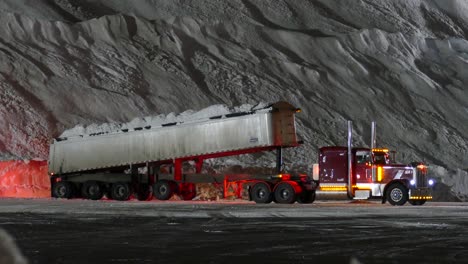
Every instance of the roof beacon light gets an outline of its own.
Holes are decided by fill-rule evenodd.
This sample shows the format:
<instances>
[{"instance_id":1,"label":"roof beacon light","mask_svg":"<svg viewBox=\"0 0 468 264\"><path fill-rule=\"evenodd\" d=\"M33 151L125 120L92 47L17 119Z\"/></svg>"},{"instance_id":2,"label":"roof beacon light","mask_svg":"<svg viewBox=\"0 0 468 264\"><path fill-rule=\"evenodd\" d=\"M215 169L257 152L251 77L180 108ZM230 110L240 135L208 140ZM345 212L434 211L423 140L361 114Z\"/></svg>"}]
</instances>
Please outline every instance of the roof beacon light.
<instances>
[{"instance_id":1,"label":"roof beacon light","mask_svg":"<svg viewBox=\"0 0 468 264\"><path fill-rule=\"evenodd\" d=\"M385 148L373 148L372 151L375 152L385 152L385 153L389 152L389 149Z\"/></svg>"}]
</instances>

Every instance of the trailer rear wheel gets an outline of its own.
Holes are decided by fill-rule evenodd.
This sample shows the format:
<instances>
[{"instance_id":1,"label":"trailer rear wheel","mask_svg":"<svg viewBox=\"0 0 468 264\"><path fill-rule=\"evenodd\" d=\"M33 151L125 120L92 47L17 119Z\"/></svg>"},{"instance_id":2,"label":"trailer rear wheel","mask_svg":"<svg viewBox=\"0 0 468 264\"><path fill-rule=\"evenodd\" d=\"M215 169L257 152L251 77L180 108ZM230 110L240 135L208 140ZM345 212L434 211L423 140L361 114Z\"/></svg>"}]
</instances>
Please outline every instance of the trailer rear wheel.
<instances>
[{"instance_id":1,"label":"trailer rear wheel","mask_svg":"<svg viewBox=\"0 0 468 264\"><path fill-rule=\"evenodd\" d=\"M274 192L275 201L278 203L285 204L291 204L295 202L296 200L296 195L294 187L290 184L286 182L282 182L277 185Z\"/></svg>"},{"instance_id":2,"label":"trailer rear wheel","mask_svg":"<svg viewBox=\"0 0 468 264\"><path fill-rule=\"evenodd\" d=\"M151 188L152 187L148 184L140 184L136 193L137 199L140 201L148 201L152 199L153 198L153 194Z\"/></svg>"},{"instance_id":3,"label":"trailer rear wheel","mask_svg":"<svg viewBox=\"0 0 468 264\"><path fill-rule=\"evenodd\" d=\"M270 187L267 183L263 182L258 182L252 187L251 192L251 199L257 203L269 203L273 200L272 193Z\"/></svg>"},{"instance_id":4,"label":"trailer rear wheel","mask_svg":"<svg viewBox=\"0 0 468 264\"><path fill-rule=\"evenodd\" d=\"M98 200L102 198L104 194L103 186L98 182L96 181L86 181L82 186L82 195L85 199Z\"/></svg>"},{"instance_id":5,"label":"trailer rear wheel","mask_svg":"<svg viewBox=\"0 0 468 264\"><path fill-rule=\"evenodd\" d=\"M130 185L128 183L122 182L112 183L110 190L110 194L113 200L114 199L120 201L128 201L131 195L132 194Z\"/></svg>"},{"instance_id":6,"label":"trailer rear wheel","mask_svg":"<svg viewBox=\"0 0 468 264\"><path fill-rule=\"evenodd\" d=\"M68 199L72 198L74 194L74 188L73 183L66 181L59 181L61 182L56 182L53 187L53 197L59 198L63 198Z\"/></svg>"},{"instance_id":7,"label":"trailer rear wheel","mask_svg":"<svg viewBox=\"0 0 468 264\"><path fill-rule=\"evenodd\" d=\"M387 195L387 199L391 205L396 205L400 206L405 204L408 200L408 190L406 187L399 183L395 183L388 187L386 194Z\"/></svg>"},{"instance_id":8,"label":"trailer rear wheel","mask_svg":"<svg viewBox=\"0 0 468 264\"><path fill-rule=\"evenodd\" d=\"M153 188L153 192L155 197L159 200L168 200L174 193L174 185L171 181L165 180L161 180L157 182L156 183Z\"/></svg>"},{"instance_id":9,"label":"trailer rear wheel","mask_svg":"<svg viewBox=\"0 0 468 264\"><path fill-rule=\"evenodd\" d=\"M419 206L425 204L426 200L409 200L408 202L412 205Z\"/></svg>"},{"instance_id":10,"label":"trailer rear wheel","mask_svg":"<svg viewBox=\"0 0 468 264\"><path fill-rule=\"evenodd\" d=\"M316 193L315 190L310 191L306 190L304 190L301 194L297 196L297 202L303 204L309 204L314 202L316 197Z\"/></svg>"}]
</instances>

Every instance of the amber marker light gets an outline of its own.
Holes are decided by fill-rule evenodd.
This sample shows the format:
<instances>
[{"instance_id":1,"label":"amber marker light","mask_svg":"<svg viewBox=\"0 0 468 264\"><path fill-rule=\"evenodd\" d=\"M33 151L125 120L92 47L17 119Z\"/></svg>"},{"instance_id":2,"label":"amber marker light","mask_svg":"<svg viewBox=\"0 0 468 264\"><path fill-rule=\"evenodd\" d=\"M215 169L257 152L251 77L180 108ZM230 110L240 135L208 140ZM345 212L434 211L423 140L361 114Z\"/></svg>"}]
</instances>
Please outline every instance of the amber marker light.
<instances>
[{"instance_id":1,"label":"amber marker light","mask_svg":"<svg viewBox=\"0 0 468 264\"><path fill-rule=\"evenodd\" d=\"M379 166L378 168L377 166L377 181L380 181L378 182L382 181L383 167Z\"/></svg>"},{"instance_id":2,"label":"amber marker light","mask_svg":"<svg viewBox=\"0 0 468 264\"><path fill-rule=\"evenodd\" d=\"M319 188L321 189L319 190L324 191L346 191L347 189L346 187L336 186L324 186Z\"/></svg>"}]
</instances>

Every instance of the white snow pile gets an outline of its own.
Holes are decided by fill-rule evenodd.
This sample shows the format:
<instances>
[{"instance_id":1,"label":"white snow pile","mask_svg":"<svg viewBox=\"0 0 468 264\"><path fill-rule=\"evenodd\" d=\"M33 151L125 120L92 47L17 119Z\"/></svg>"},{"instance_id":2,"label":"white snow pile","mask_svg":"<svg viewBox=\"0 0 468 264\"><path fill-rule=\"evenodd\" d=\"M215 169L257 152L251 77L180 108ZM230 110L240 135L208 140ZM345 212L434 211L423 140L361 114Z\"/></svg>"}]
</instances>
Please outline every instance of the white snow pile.
<instances>
[{"instance_id":1,"label":"white snow pile","mask_svg":"<svg viewBox=\"0 0 468 264\"><path fill-rule=\"evenodd\" d=\"M190 109L196 112L214 105L227 110L244 104L254 105L258 102L287 101L304 110L298 116L298 132L306 144L287 151L285 162L292 168L308 166L316 161L319 146L346 144L346 120L353 120L355 146L369 146L370 122L374 120L378 126L378 145L397 150L399 159L404 162L423 161L436 168L445 168L434 174L454 197L467 197L468 189L464 187L464 173L468 168L468 44L468 2L464 0L360 0L356 1L328 0L265 1L261 0L200 1L126 0L103 1L41 0L3 0L0 4L0 151L1 158L47 158L50 139L58 136L120 129L119 123L131 127L143 124L182 120L191 113L176 115ZM241 166L268 165L269 154L242 156ZM226 164L235 162L232 156Z\"/></svg>"},{"instance_id":2,"label":"white snow pile","mask_svg":"<svg viewBox=\"0 0 468 264\"><path fill-rule=\"evenodd\" d=\"M434 199L442 201L468 201L468 171L459 169L449 170L440 166L433 165L429 167L430 174L434 178L438 180L441 186L435 185L435 195Z\"/></svg>"},{"instance_id":3,"label":"white snow pile","mask_svg":"<svg viewBox=\"0 0 468 264\"><path fill-rule=\"evenodd\" d=\"M158 127L168 123L179 123L190 122L208 119L208 118L216 116L223 116L232 113L247 112L254 111L266 108L268 104L262 102L255 105L245 104L230 109L228 106L219 104L207 107L199 111L189 110L183 112L179 114L172 112L166 115L162 114L155 116L148 116L141 118L138 117L126 123L110 123L96 124L94 123L87 126L80 124L70 129L65 130L59 137L62 138L94 134L119 132L126 129L129 130L135 130L135 128L152 127Z\"/></svg>"}]
</instances>

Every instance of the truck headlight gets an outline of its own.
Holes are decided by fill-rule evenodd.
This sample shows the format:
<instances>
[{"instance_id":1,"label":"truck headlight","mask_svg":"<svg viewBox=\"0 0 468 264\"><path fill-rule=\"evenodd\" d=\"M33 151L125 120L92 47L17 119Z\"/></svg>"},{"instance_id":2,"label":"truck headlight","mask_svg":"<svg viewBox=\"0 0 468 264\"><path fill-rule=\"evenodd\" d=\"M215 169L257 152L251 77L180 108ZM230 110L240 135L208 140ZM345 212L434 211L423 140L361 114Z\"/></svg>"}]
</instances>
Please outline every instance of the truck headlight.
<instances>
[{"instance_id":1,"label":"truck headlight","mask_svg":"<svg viewBox=\"0 0 468 264\"><path fill-rule=\"evenodd\" d=\"M411 180L410 183L410 185L415 185L415 180Z\"/></svg>"},{"instance_id":2,"label":"truck headlight","mask_svg":"<svg viewBox=\"0 0 468 264\"><path fill-rule=\"evenodd\" d=\"M435 184L433 183L435 183L433 179L430 179L428 182L428 184L431 186Z\"/></svg>"}]
</instances>

